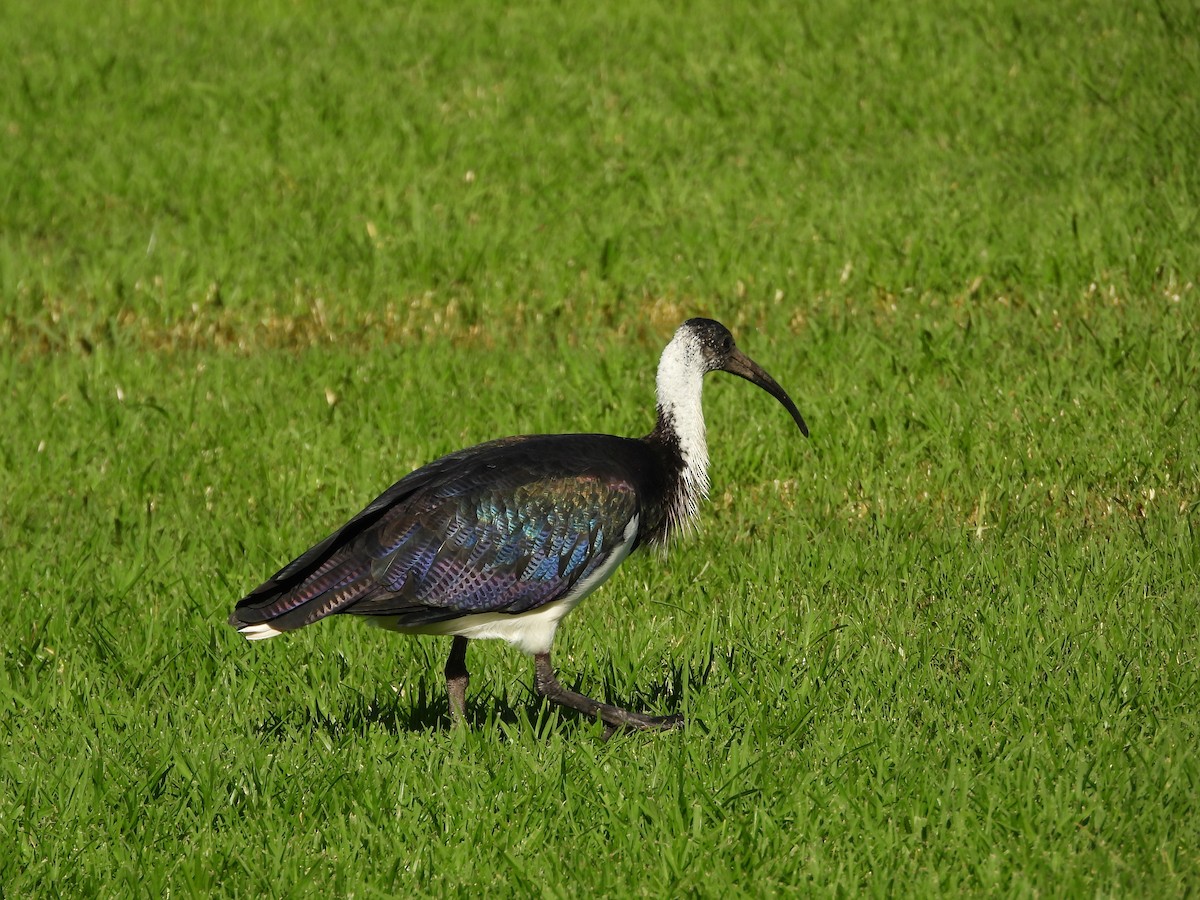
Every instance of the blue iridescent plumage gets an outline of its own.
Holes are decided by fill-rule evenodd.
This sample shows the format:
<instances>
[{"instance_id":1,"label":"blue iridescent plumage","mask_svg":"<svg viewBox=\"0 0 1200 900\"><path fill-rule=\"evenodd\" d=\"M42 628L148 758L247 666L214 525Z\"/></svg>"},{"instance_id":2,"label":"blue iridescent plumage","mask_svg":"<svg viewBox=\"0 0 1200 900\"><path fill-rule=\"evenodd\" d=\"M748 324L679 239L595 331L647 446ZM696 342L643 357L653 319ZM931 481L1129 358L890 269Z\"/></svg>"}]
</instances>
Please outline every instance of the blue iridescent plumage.
<instances>
[{"instance_id":1,"label":"blue iridescent plumage","mask_svg":"<svg viewBox=\"0 0 1200 900\"><path fill-rule=\"evenodd\" d=\"M275 630L290 630L335 612L390 618L396 625L413 627L475 613L524 613L560 598L603 563L616 546L628 523L639 512L652 527L663 515L641 507L634 482L603 472L604 461L629 455L631 440L606 436L561 435L495 442L437 461L397 483L340 531L280 572L241 602L235 614L241 623L270 622ZM560 457L548 473L543 460L554 450Z\"/></svg>"}]
</instances>

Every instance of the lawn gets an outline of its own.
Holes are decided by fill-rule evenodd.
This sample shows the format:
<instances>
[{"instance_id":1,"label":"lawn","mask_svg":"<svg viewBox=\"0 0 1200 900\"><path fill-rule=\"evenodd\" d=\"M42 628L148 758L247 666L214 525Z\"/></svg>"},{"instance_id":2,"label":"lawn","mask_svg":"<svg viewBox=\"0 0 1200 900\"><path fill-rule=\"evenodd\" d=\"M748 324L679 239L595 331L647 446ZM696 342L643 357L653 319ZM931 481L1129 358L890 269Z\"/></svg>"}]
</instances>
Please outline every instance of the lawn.
<instances>
[{"instance_id":1,"label":"lawn","mask_svg":"<svg viewBox=\"0 0 1200 900\"><path fill-rule=\"evenodd\" d=\"M527 4L86 3L13 1L0 14L0 476L0 894L7 896L702 896L994 894L1172 896L1200 891L1200 451L1200 12L1186 2L820 4ZM662 555L632 556L560 629L554 656L565 685L626 706L688 717L683 732L603 738L599 726L536 699L531 662L503 644L472 644L468 729L451 728L441 672L449 640L400 637L341 619L251 646L224 624L236 600L415 466L453 449L506 434L565 430L644 434L653 424L654 365L673 329L690 315L715 316L793 396L813 431L807 442L769 396L717 373L705 389L713 488L699 531Z\"/></svg>"}]
</instances>

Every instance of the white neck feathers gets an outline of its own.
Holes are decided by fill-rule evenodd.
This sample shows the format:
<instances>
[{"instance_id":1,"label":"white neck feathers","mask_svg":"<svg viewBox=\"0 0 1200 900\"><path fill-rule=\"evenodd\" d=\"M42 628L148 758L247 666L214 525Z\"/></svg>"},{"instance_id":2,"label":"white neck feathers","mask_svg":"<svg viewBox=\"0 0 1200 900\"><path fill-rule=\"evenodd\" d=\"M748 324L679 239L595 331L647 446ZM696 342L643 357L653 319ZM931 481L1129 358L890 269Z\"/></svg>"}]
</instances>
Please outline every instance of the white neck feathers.
<instances>
[{"instance_id":1,"label":"white neck feathers","mask_svg":"<svg viewBox=\"0 0 1200 900\"><path fill-rule=\"evenodd\" d=\"M683 468L675 496L670 499L668 513L670 525L676 527L690 526L700 503L708 495L709 483L707 468L709 461L701 400L703 377L707 369L705 357L697 339L685 329L680 329L664 351L659 364L656 383L659 420L678 442Z\"/></svg>"}]
</instances>

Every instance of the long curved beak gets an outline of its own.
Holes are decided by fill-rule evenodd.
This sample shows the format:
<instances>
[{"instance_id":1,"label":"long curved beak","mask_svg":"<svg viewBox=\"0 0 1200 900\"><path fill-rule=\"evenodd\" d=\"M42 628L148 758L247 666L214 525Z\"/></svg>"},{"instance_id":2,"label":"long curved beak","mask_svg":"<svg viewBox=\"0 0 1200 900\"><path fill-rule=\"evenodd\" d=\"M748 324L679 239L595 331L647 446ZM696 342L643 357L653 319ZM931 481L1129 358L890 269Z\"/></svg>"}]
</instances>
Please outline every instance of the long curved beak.
<instances>
[{"instance_id":1,"label":"long curved beak","mask_svg":"<svg viewBox=\"0 0 1200 900\"><path fill-rule=\"evenodd\" d=\"M762 368L739 349L734 347L722 370L746 379L774 396L789 412L805 437L809 437L809 430L803 418L792 400L780 385Z\"/></svg>"}]
</instances>

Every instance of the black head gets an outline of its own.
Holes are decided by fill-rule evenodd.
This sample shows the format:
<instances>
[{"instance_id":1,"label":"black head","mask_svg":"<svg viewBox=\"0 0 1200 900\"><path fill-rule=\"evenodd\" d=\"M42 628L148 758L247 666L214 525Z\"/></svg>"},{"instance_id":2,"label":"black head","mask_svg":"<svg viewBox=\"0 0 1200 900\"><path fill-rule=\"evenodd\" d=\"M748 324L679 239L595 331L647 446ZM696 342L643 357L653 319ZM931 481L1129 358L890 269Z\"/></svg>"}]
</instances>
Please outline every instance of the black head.
<instances>
[{"instance_id":1,"label":"black head","mask_svg":"<svg viewBox=\"0 0 1200 900\"><path fill-rule=\"evenodd\" d=\"M730 331L723 325L715 320L704 318L691 318L684 323L679 330L686 331L692 337L704 359L706 371L725 371L748 380L774 396L790 413L804 436L810 435L807 426L791 398L771 376L737 347Z\"/></svg>"}]
</instances>

